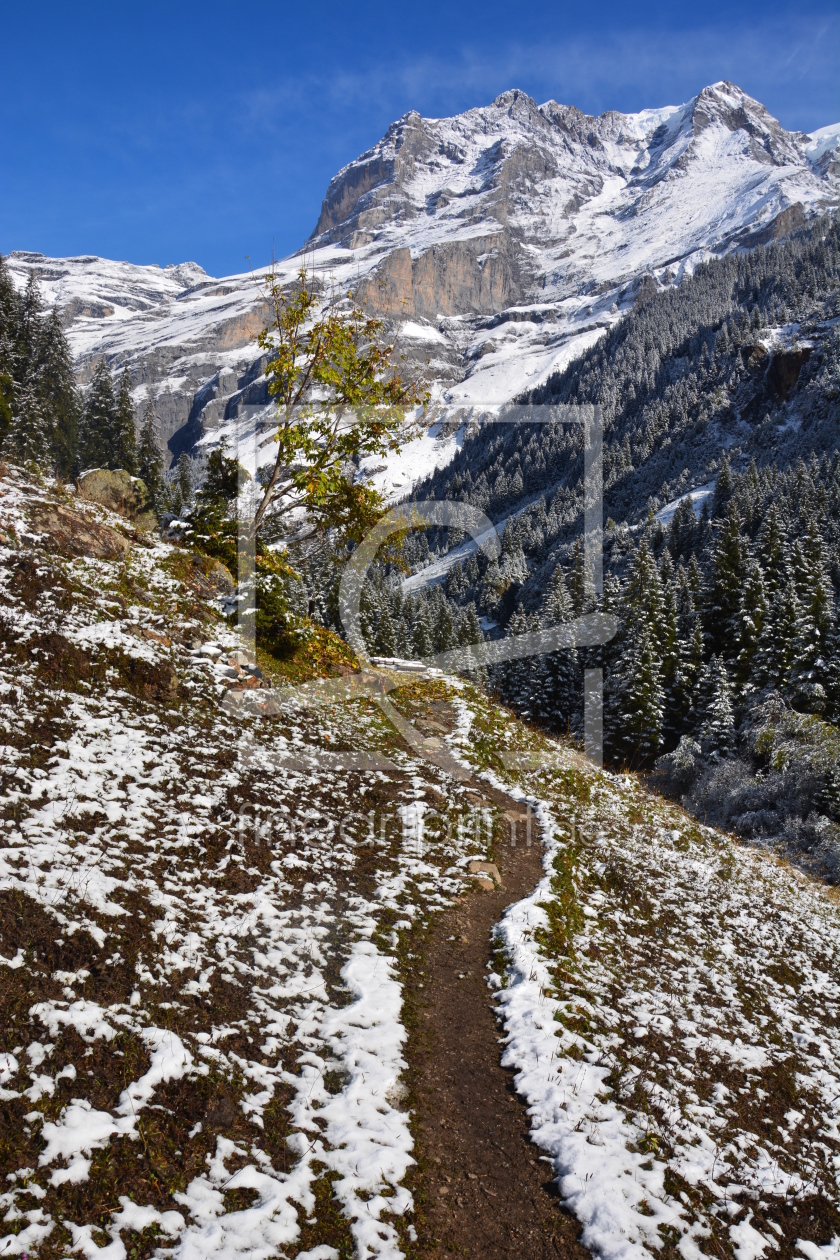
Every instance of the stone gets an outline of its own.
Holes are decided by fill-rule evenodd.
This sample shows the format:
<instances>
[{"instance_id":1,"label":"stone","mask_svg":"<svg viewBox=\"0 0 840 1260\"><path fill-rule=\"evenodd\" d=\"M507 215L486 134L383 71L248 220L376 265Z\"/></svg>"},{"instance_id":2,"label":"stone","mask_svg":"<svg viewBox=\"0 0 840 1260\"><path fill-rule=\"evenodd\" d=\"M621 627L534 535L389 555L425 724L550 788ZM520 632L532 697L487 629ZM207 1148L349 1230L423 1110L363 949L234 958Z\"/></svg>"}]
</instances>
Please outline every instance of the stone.
<instances>
[{"instance_id":1,"label":"stone","mask_svg":"<svg viewBox=\"0 0 840 1260\"><path fill-rule=\"evenodd\" d=\"M502 881L497 866L493 863L477 860L472 860L469 864L468 869L470 873L488 878L497 885L501 886Z\"/></svg>"},{"instance_id":2,"label":"stone","mask_svg":"<svg viewBox=\"0 0 840 1260\"><path fill-rule=\"evenodd\" d=\"M148 700L170 701L176 698L178 693L178 676L172 664L165 660L154 662L129 657L122 660L119 667L123 683L136 695Z\"/></svg>"},{"instance_id":3,"label":"stone","mask_svg":"<svg viewBox=\"0 0 840 1260\"><path fill-rule=\"evenodd\" d=\"M116 559L122 557L130 548L129 540L113 529L61 505L36 504L30 512L30 522L34 532L47 536L60 554L67 556L87 556L103 559Z\"/></svg>"},{"instance_id":4,"label":"stone","mask_svg":"<svg viewBox=\"0 0 840 1260\"><path fill-rule=\"evenodd\" d=\"M141 632L143 638L156 642L161 645L167 647L171 646L171 641L169 637L164 634L159 633L149 628L143 628Z\"/></svg>"},{"instance_id":5,"label":"stone","mask_svg":"<svg viewBox=\"0 0 840 1260\"><path fill-rule=\"evenodd\" d=\"M808 345L791 349L780 350L774 353L767 373L769 382L774 391L785 401L789 399L798 381L801 369L810 357L811 349Z\"/></svg>"},{"instance_id":6,"label":"stone","mask_svg":"<svg viewBox=\"0 0 840 1260\"><path fill-rule=\"evenodd\" d=\"M271 694L264 691L230 689L226 691L220 706L223 710L235 715L260 717L277 717L284 711Z\"/></svg>"},{"instance_id":7,"label":"stone","mask_svg":"<svg viewBox=\"0 0 840 1260\"><path fill-rule=\"evenodd\" d=\"M220 560L210 557L206 572L206 576L212 587L221 594L228 595L233 593L235 586L233 578L228 568Z\"/></svg>"},{"instance_id":8,"label":"stone","mask_svg":"<svg viewBox=\"0 0 840 1260\"><path fill-rule=\"evenodd\" d=\"M149 508L149 496L144 481L132 476L125 470L92 469L82 473L77 480L76 485L78 495L87 501L96 503L123 516L141 529L156 529L158 519Z\"/></svg>"},{"instance_id":9,"label":"stone","mask_svg":"<svg viewBox=\"0 0 840 1260\"><path fill-rule=\"evenodd\" d=\"M477 875L474 881L475 885L483 891L491 892L495 890L496 886L493 880L486 876L482 875Z\"/></svg>"},{"instance_id":10,"label":"stone","mask_svg":"<svg viewBox=\"0 0 840 1260\"><path fill-rule=\"evenodd\" d=\"M219 595L231 595L235 585L231 573L220 560L195 551L190 558L191 568L186 577L187 584L202 598L211 599Z\"/></svg>"}]
</instances>

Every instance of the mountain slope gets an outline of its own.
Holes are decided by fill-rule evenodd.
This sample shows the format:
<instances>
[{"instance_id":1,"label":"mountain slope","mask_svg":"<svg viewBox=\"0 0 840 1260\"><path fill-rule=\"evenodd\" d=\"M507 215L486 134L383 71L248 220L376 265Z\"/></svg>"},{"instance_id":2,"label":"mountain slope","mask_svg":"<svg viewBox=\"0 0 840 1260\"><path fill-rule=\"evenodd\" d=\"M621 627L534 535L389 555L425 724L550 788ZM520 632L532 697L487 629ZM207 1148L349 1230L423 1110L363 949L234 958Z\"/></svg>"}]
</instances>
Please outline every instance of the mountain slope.
<instances>
[{"instance_id":1,"label":"mountain slope","mask_svg":"<svg viewBox=\"0 0 840 1260\"><path fill-rule=\"evenodd\" d=\"M567 744L542 737L461 679L352 673L301 692L263 658L272 687L255 687L202 560L15 468L0 470L0 708L5 733L0 863L0 1254L50 1260L105 1255L106 1260L373 1260L440 1256L428 1202L444 1207L459 1249L488 1238L487 1256L549 1256L569 1230L532 1167L527 1191L500 1166L523 1158L521 1124L497 1124L497 1113L526 1104L535 1160L584 1230L583 1243L602 1260L701 1255L710 1237L719 1256L830 1259L840 1248L838 981L840 921L835 893L691 820L628 777L594 770ZM484 940L453 981L482 994L503 1022L505 1073L498 1066L436 1122L483 1146L480 1157L434 1163L411 1098L428 989L438 982L428 958L457 954L451 934L474 906L497 863L503 880L537 844L545 862L538 889L510 906L496 931L493 966L485 971ZM415 739L407 745L373 701L397 681L395 717ZM502 1192L520 1197L516 1212L500 1210Z\"/></svg>"},{"instance_id":2,"label":"mountain slope","mask_svg":"<svg viewBox=\"0 0 840 1260\"><path fill-rule=\"evenodd\" d=\"M490 105L448 119L430 120L411 112L392 126L377 146L335 175L306 251L281 262L279 272L291 281L303 259L324 282L352 287L399 327L405 353L428 363L430 373L453 402L502 402L568 364L633 304L641 288L677 282L702 259L747 244L774 239L838 201L837 128L827 127L811 136L786 132L760 104L729 83L707 87L684 106L591 117L552 101L540 106L520 91L505 92ZM99 354L131 368L137 395L154 388L166 443L174 456L249 415L259 424L268 402L250 339L260 324L260 276L243 275L212 281L193 264L162 270L87 258L58 260L14 253L9 262L21 285L30 273L39 276L46 297L62 307L79 369L85 378ZM426 461L449 457L452 445L418 457Z\"/></svg>"}]
</instances>

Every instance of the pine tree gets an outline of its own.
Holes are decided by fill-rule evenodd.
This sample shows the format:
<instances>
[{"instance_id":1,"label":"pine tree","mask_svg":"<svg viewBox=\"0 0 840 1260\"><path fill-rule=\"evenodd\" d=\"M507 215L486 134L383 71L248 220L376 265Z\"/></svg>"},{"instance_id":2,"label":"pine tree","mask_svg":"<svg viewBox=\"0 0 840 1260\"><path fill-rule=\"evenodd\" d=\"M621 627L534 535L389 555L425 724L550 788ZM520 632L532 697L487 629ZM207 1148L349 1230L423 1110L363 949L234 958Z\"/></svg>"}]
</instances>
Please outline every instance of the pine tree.
<instances>
[{"instance_id":1,"label":"pine tree","mask_svg":"<svg viewBox=\"0 0 840 1260\"><path fill-rule=\"evenodd\" d=\"M247 476L238 464L236 460L228 456L224 439L217 448L212 451L207 461L204 478L196 497L197 501L208 502L218 500L229 506L237 499L242 479Z\"/></svg>"},{"instance_id":2,"label":"pine tree","mask_svg":"<svg viewBox=\"0 0 840 1260\"><path fill-rule=\"evenodd\" d=\"M375 641L377 653L381 656L394 657L397 652L395 627L388 607L385 603L380 617Z\"/></svg>"},{"instance_id":3,"label":"pine tree","mask_svg":"<svg viewBox=\"0 0 840 1260\"><path fill-rule=\"evenodd\" d=\"M835 724L840 723L840 616L836 613L826 635L823 681L826 698L824 717Z\"/></svg>"},{"instance_id":4,"label":"pine tree","mask_svg":"<svg viewBox=\"0 0 840 1260\"><path fill-rule=\"evenodd\" d=\"M702 688L704 665L704 635L700 616L696 615L690 643L684 653L686 685L682 707L685 728L695 728L700 720L699 716L703 707Z\"/></svg>"},{"instance_id":5,"label":"pine tree","mask_svg":"<svg viewBox=\"0 0 840 1260\"><path fill-rule=\"evenodd\" d=\"M85 402L80 438L80 466L83 470L97 467L108 468L118 468L118 439L116 405L111 374L106 360L102 358L97 363Z\"/></svg>"},{"instance_id":6,"label":"pine tree","mask_svg":"<svg viewBox=\"0 0 840 1260\"><path fill-rule=\"evenodd\" d=\"M508 662L502 668L502 685L504 693L524 716L531 716L533 662L527 658L520 658ZM518 606L511 617L507 632L509 637L519 637L527 633L529 629L528 619L522 607Z\"/></svg>"},{"instance_id":7,"label":"pine tree","mask_svg":"<svg viewBox=\"0 0 840 1260\"><path fill-rule=\"evenodd\" d=\"M182 507L190 505L193 499L193 489L191 471L191 462L186 452L181 452L177 467L177 488Z\"/></svg>"},{"instance_id":8,"label":"pine tree","mask_svg":"<svg viewBox=\"0 0 840 1260\"><path fill-rule=\"evenodd\" d=\"M57 307L54 306L42 329L38 359L38 393L42 408L50 423L52 462L59 477L68 478L75 471L82 404L74 376L70 352Z\"/></svg>"},{"instance_id":9,"label":"pine tree","mask_svg":"<svg viewBox=\"0 0 840 1260\"><path fill-rule=\"evenodd\" d=\"M757 552L764 576L768 599L772 600L779 591L786 586L788 578L788 569L785 536L781 526L775 504L773 504L760 530L757 541Z\"/></svg>"},{"instance_id":10,"label":"pine tree","mask_svg":"<svg viewBox=\"0 0 840 1260\"><path fill-rule=\"evenodd\" d=\"M718 519L722 517L732 496L734 487L734 480L728 457L725 451L721 455L719 471L716 480L712 503L712 517Z\"/></svg>"},{"instance_id":11,"label":"pine tree","mask_svg":"<svg viewBox=\"0 0 840 1260\"><path fill-rule=\"evenodd\" d=\"M834 616L834 593L826 561L824 544L816 519L812 516L809 521L806 535L801 547L797 544L797 552L794 561L794 568L798 596L807 612L814 641L815 655L820 654Z\"/></svg>"},{"instance_id":12,"label":"pine tree","mask_svg":"<svg viewBox=\"0 0 840 1260\"><path fill-rule=\"evenodd\" d=\"M735 679L739 687L746 688L752 685L753 665L769 612L769 606L762 568L756 560L750 564L740 601L737 628L737 654L735 670Z\"/></svg>"},{"instance_id":13,"label":"pine tree","mask_svg":"<svg viewBox=\"0 0 840 1260\"><path fill-rule=\"evenodd\" d=\"M633 629L629 647L622 665L619 683L619 702L620 728L618 732L618 742L630 764L649 764L657 754L662 742L665 700L657 642L653 633L645 623L641 622Z\"/></svg>"},{"instance_id":14,"label":"pine tree","mask_svg":"<svg viewBox=\"0 0 840 1260\"><path fill-rule=\"evenodd\" d=\"M458 643L464 650L462 669L472 672L475 663L472 651L473 646L482 643L484 638L474 604L470 603L465 610L458 623L457 632Z\"/></svg>"},{"instance_id":15,"label":"pine tree","mask_svg":"<svg viewBox=\"0 0 840 1260\"><path fill-rule=\"evenodd\" d=\"M15 393L11 422L4 446L12 460L21 464L34 464L45 469L51 462L53 444L51 427L44 413L35 382L30 380L25 382Z\"/></svg>"},{"instance_id":16,"label":"pine tree","mask_svg":"<svg viewBox=\"0 0 840 1260\"><path fill-rule=\"evenodd\" d=\"M755 657L755 677L759 685L770 686L785 690L792 684L797 660L797 647L800 630L800 607L793 578L789 576L786 586L779 590L772 601Z\"/></svg>"},{"instance_id":17,"label":"pine tree","mask_svg":"<svg viewBox=\"0 0 840 1260\"><path fill-rule=\"evenodd\" d=\"M669 529L668 540L668 546L674 558L687 557L691 552L697 533L697 520L691 498L687 496L680 501L673 515Z\"/></svg>"},{"instance_id":18,"label":"pine tree","mask_svg":"<svg viewBox=\"0 0 840 1260\"><path fill-rule=\"evenodd\" d=\"M440 653L448 651L455 645L454 623L451 610L449 604L444 600L441 605L436 624L434 637L435 643L435 652Z\"/></svg>"},{"instance_id":19,"label":"pine tree","mask_svg":"<svg viewBox=\"0 0 840 1260\"><path fill-rule=\"evenodd\" d=\"M728 755L734 746L735 728L731 686L724 663L720 657L713 655L705 671L701 684L701 694L704 700L702 718L699 733L704 750L717 755Z\"/></svg>"},{"instance_id":20,"label":"pine tree","mask_svg":"<svg viewBox=\"0 0 840 1260\"><path fill-rule=\"evenodd\" d=\"M0 341L0 449L2 449L11 426L14 407L15 384L11 372L7 370L3 344Z\"/></svg>"},{"instance_id":21,"label":"pine tree","mask_svg":"<svg viewBox=\"0 0 840 1260\"><path fill-rule=\"evenodd\" d=\"M0 441L9 455L21 461L31 461L67 477L73 469L80 404L68 348L56 307L45 317L36 279L31 275L24 295L18 295L5 266L0 258Z\"/></svg>"},{"instance_id":22,"label":"pine tree","mask_svg":"<svg viewBox=\"0 0 840 1260\"><path fill-rule=\"evenodd\" d=\"M433 654L434 646L432 630L426 601L421 599L414 623L413 632L413 639L414 655L416 659L424 659L429 657Z\"/></svg>"},{"instance_id":23,"label":"pine tree","mask_svg":"<svg viewBox=\"0 0 840 1260\"><path fill-rule=\"evenodd\" d=\"M17 337L17 352L19 364L19 380L33 367L37 359L41 334L43 305L34 273L30 273L24 295L19 309L20 315Z\"/></svg>"},{"instance_id":24,"label":"pine tree","mask_svg":"<svg viewBox=\"0 0 840 1260\"><path fill-rule=\"evenodd\" d=\"M578 654L574 647L545 654L533 665L533 708L535 715L547 721L556 729L565 730L570 724L577 698ZM558 564L551 579L539 621L539 629L550 629L570 623L575 618L575 607L565 582L562 566Z\"/></svg>"},{"instance_id":25,"label":"pine tree","mask_svg":"<svg viewBox=\"0 0 840 1260\"><path fill-rule=\"evenodd\" d=\"M703 576L698 563L697 556L693 554L688 565L687 576L687 581L696 605L700 607L704 594L704 587Z\"/></svg>"},{"instance_id":26,"label":"pine tree","mask_svg":"<svg viewBox=\"0 0 840 1260\"><path fill-rule=\"evenodd\" d=\"M746 577L748 561L748 545L741 528L741 520L736 505L732 502L715 541L712 553L712 571L710 589L708 595L708 614L706 621L715 651L734 654L737 634L737 621L743 587Z\"/></svg>"},{"instance_id":27,"label":"pine tree","mask_svg":"<svg viewBox=\"0 0 840 1260\"><path fill-rule=\"evenodd\" d=\"M130 372L126 368L121 377L116 409L116 430L114 436L114 467L121 468L133 475L137 473L137 458L136 419L132 396L132 384Z\"/></svg>"},{"instance_id":28,"label":"pine tree","mask_svg":"<svg viewBox=\"0 0 840 1260\"><path fill-rule=\"evenodd\" d=\"M191 533L206 553L221 560L235 576L238 562L237 528L234 509L240 486L247 480L248 474L234 459L228 458L224 441L211 454L207 461L203 483L195 496L195 503L190 517Z\"/></svg>"},{"instance_id":29,"label":"pine tree","mask_svg":"<svg viewBox=\"0 0 840 1260\"><path fill-rule=\"evenodd\" d=\"M658 646L663 614L663 596L661 579L655 559L646 541L642 541L631 561L623 594L624 616L628 624L641 620L649 627Z\"/></svg>"},{"instance_id":30,"label":"pine tree","mask_svg":"<svg viewBox=\"0 0 840 1260\"><path fill-rule=\"evenodd\" d=\"M834 593L825 563L821 535L812 517L804 543L795 542L791 556L791 570L799 604L794 662L791 681L794 703L807 711L821 713L826 709L831 681L831 665L828 659L829 642L834 613Z\"/></svg>"},{"instance_id":31,"label":"pine tree","mask_svg":"<svg viewBox=\"0 0 840 1260\"><path fill-rule=\"evenodd\" d=\"M590 612L594 606L595 598L594 585L590 565L587 560L585 546L581 539L577 538L573 544L569 556L571 569L569 585L569 593L571 597L575 614L579 616Z\"/></svg>"},{"instance_id":32,"label":"pine tree","mask_svg":"<svg viewBox=\"0 0 840 1260\"><path fill-rule=\"evenodd\" d=\"M475 608L471 602L466 608L459 623L458 630L458 640L461 645L473 645L483 642L484 638Z\"/></svg>"},{"instance_id":33,"label":"pine tree","mask_svg":"<svg viewBox=\"0 0 840 1260\"><path fill-rule=\"evenodd\" d=\"M147 490L150 507L159 515L163 511L164 501L163 462L158 439L158 432L153 400L150 396L146 406L140 431L137 449L137 471Z\"/></svg>"},{"instance_id":34,"label":"pine tree","mask_svg":"<svg viewBox=\"0 0 840 1260\"><path fill-rule=\"evenodd\" d=\"M681 695L684 688L684 683L680 648L678 598L676 580L670 555L666 549L661 567L663 593L662 612L658 636L661 656L662 682L665 698L665 716L664 737L667 743L681 734Z\"/></svg>"}]
</instances>

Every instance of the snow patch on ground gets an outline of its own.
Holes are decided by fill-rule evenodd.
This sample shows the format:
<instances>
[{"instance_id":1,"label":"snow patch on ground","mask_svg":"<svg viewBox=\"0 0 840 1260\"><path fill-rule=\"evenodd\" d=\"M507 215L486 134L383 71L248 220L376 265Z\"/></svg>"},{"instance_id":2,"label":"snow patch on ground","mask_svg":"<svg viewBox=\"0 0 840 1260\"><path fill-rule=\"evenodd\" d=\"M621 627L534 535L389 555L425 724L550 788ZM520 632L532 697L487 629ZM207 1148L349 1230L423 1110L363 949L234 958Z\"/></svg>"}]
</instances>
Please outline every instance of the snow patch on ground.
<instances>
[{"instance_id":1,"label":"snow patch on ground","mask_svg":"<svg viewBox=\"0 0 840 1260\"><path fill-rule=\"evenodd\" d=\"M704 506L714 494L715 482L709 482L702 486L688 492L667 504L655 514L655 519L665 527L669 526L679 506L687 497L691 502L697 520L701 517Z\"/></svg>"}]
</instances>

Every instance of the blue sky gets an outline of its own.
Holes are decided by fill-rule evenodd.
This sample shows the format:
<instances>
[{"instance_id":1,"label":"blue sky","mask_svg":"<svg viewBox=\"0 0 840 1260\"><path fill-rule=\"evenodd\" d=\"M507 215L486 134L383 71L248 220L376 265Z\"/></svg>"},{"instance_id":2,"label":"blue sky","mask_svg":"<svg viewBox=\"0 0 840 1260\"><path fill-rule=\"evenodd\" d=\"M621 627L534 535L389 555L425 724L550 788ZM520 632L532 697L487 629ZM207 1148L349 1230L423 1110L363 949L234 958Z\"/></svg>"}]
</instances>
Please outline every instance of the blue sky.
<instances>
[{"instance_id":1,"label":"blue sky","mask_svg":"<svg viewBox=\"0 0 840 1260\"><path fill-rule=\"evenodd\" d=\"M255 265L299 248L314 226L329 179L340 167L376 142L392 120L412 108L434 117L487 103L508 87L519 87L541 101L551 97L593 113L681 103L708 83L727 77L758 98L789 128L809 130L840 120L840 6L835 2L674 4L499 2L354 3L285 3L152 0L132 4L0 1L3 65L0 77L0 251L28 249L56 255L87 253L160 265L192 259L216 276L244 270L248 255Z\"/></svg>"}]
</instances>

